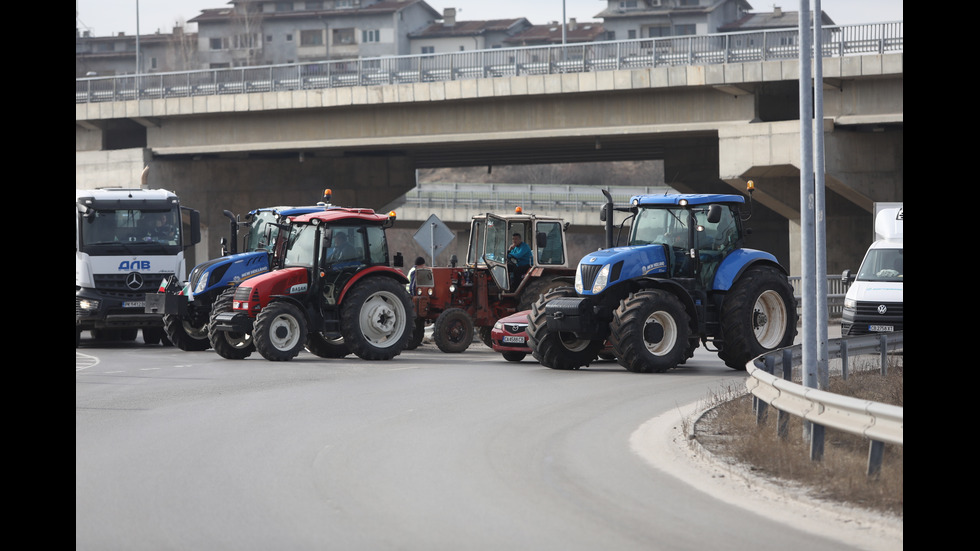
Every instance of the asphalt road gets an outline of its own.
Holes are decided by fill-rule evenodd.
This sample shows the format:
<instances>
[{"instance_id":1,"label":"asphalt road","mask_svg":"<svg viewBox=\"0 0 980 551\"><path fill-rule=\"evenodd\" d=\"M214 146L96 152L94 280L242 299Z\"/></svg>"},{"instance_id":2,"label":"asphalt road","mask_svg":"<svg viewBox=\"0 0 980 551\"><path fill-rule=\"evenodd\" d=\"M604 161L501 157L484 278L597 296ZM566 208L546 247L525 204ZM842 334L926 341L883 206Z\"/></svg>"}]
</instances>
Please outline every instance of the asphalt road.
<instances>
[{"instance_id":1,"label":"asphalt road","mask_svg":"<svg viewBox=\"0 0 980 551\"><path fill-rule=\"evenodd\" d=\"M76 352L76 550L503 550L689 550L722 549L783 550L888 549L813 523L813 518L786 516L785 499L744 501L711 480L735 481L723 471L691 470L697 461L675 443L682 413L712 393L744 384L745 373L728 369L712 354L700 350L687 366L664 374L635 375L608 361L574 372L551 371L529 359L513 364L479 344L460 354L443 354L429 344L385 362L319 359L304 352L291 362L268 362L256 354L244 361L226 361L210 351L192 353L133 342L97 348L85 340Z\"/></svg>"}]
</instances>

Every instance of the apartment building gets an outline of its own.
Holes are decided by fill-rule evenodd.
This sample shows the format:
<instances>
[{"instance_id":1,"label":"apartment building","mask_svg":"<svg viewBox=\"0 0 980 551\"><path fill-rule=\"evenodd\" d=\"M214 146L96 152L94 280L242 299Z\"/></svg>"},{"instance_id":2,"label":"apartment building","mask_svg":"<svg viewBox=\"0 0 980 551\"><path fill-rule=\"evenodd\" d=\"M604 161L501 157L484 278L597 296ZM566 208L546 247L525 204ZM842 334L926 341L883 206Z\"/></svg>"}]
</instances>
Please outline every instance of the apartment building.
<instances>
[{"instance_id":1,"label":"apartment building","mask_svg":"<svg viewBox=\"0 0 980 551\"><path fill-rule=\"evenodd\" d=\"M441 14L424 0L232 0L223 8L206 9L187 22L197 24L197 33L186 33L179 27L169 34L140 35L140 71L147 73L405 55L439 53L537 45L635 39L796 27L798 14L775 6L772 12L751 13L752 6L745 0L608 0L592 22L567 21L564 30L561 23L534 24L522 16L486 21L461 21L455 8L445 8ZM93 37L76 30L76 77L130 74L136 71L136 36ZM823 24L834 24L824 13Z\"/></svg>"}]
</instances>

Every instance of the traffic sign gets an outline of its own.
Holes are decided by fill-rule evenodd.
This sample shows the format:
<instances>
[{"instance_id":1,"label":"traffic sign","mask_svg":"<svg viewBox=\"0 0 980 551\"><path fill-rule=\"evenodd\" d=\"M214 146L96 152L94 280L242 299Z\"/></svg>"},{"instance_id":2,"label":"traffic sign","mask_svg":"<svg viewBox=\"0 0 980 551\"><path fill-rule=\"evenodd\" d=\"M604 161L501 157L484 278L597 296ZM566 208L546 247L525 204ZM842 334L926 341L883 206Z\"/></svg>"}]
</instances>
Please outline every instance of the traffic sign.
<instances>
[{"instance_id":1,"label":"traffic sign","mask_svg":"<svg viewBox=\"0 0 980 551\"><path fill-rule=\"evenodd\" d=\"M430 262L434 265L436 256L449 245L455 237L454 233L433 213L421 226L414 235L415 241L424 249L430 251Z\"/></svg>"}]
</instances>

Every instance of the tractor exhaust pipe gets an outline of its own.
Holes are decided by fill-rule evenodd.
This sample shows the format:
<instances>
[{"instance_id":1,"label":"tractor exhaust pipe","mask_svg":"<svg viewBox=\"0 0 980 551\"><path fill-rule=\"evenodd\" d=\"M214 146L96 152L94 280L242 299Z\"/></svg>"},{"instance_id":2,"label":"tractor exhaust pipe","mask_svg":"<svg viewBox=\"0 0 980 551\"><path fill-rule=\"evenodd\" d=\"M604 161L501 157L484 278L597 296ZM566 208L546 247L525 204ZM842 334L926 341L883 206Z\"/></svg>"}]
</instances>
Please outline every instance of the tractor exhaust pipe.
<instances>
[{"instance_id":1,"label":"tractor exhaust pipe","mask_svg":"<svg viewBox=\"0 0 980 551\"><path fill-rule=\"evenodd\" d=\"M610 194L606 189L601 190L607 201L603 207L600 214L600 219L605 222L606 249L613 249L613 200Z\"/></svg>"}]
</instances>

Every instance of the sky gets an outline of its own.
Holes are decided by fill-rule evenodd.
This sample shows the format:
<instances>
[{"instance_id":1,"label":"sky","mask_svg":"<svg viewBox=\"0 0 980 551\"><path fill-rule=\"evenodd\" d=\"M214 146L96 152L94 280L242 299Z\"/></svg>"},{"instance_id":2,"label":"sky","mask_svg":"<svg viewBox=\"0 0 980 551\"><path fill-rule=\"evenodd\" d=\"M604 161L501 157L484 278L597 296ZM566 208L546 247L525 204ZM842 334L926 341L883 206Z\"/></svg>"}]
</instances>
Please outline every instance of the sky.
<instances>
[{"instance_id":1,"label":"sky","mask_svg":"<svg viewBox=\"0 0 980 551\"><path fill-rule=\"evenodd\" d=\"M182 24L200 14L200 10L227 7L227 0L76 0L76 29L90 31L92 36L110 36L123 32L129 35L135 35L138 27L140 34L169 33L178 23ZM525 17L533 24L546 24L552 21L561 21L564 6L565 19L574 18L580 22L597 20L593 17L607 5L606 0L427 0L430 6L441 13L446 7L456 7L458 20L484 20ZM837 25L844 25L903 20L903 0L821 0L821 8ZM766 1L748 0L754 11L770 11L777 5L788 11L798 11L800 0ZM809 0L810 9L814 8L815 0ZM196 24L186 30L196 32Z\"/></svg>"}]
</instances>

